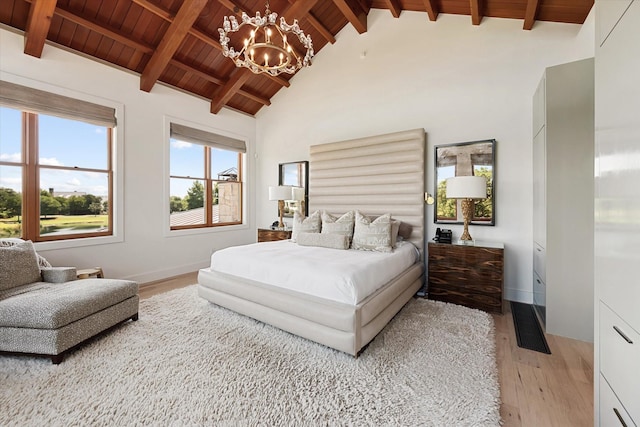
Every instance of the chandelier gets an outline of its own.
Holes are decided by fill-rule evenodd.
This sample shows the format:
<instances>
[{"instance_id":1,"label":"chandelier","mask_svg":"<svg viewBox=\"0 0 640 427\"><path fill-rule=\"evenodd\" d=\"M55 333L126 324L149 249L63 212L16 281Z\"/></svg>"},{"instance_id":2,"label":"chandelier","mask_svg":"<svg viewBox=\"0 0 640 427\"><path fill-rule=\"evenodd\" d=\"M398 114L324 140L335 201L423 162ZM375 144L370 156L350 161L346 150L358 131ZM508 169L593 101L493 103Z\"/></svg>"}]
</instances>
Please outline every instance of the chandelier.
<instances>
[{"instance_id":1,"label":"chandelier","mask_svg":"<svg viewBox=\"0 0 640 427\"><path fill-rule=\"evenodd\" d=\"M311 59L314 54L311 37L301 30L295 18L291 26L281 16L279 27L276 23L277 14L269 10L269 3L267 0L266 5L265 17L261 17L260 12L256 12L256 17L250 17L243 11L242 16L242 22L238 23L235 16L224 17L223 28L218 28L223 55L233 60L237 67L246 67L256 74L265 73L275 76L281 73L293 74L303 67L311 65ZM237 32L247 24L251 29L244 41L240 51L229 45L231 41L228 34ZM303 60L289 43L286 34L294 34L306 50Z\"/></svg>"}]
</instances>

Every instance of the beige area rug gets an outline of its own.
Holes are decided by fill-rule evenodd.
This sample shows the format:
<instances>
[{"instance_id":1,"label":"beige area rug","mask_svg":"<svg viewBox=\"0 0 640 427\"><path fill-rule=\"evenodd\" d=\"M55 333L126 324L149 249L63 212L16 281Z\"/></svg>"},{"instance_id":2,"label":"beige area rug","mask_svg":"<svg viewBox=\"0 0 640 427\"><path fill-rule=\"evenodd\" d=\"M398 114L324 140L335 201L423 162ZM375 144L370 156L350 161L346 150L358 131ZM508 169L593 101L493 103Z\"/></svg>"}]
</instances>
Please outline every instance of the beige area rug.
<instances>
[{"instance_id":1,"label":"beige area rug","mask_svg":"<svg viewBox=\"0 0 640 427\"><path fill-rule=\"evenodd\" d=\"M490 426L499 425L499 388L496 369L493 319L484 312L422 299L412 299L357 359L306 340L208 303L197 296L195 285L141 301L140 321L126 323L70 354L61 365L55 366L48 359L0 356L0 426L130 426L135 425L170 426L253 425Z\"/></svg>"}]
</instances>

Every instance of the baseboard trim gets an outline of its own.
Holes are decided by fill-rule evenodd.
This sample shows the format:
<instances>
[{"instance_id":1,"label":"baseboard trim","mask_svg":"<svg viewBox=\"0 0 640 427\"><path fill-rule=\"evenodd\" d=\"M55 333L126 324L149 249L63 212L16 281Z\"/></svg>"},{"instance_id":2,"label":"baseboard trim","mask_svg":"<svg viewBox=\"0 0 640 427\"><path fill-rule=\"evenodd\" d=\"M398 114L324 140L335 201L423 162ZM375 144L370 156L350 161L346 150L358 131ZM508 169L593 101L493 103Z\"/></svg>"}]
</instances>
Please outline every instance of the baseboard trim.
<instances>
[{"instance_id":1,"label":"baseboard trim","mask_svg":"<svg viewBox=\"0 0 640 427\"><path fill-rule=\"evenodd\" d=\"M135 281L142 285L151 284L153 283L196 271L202 268L207 268L210 264L210 259L205 260L194 263L171 268L167 269L144 273L123 277L123 279Z\"/></svg>"}]
</instances>

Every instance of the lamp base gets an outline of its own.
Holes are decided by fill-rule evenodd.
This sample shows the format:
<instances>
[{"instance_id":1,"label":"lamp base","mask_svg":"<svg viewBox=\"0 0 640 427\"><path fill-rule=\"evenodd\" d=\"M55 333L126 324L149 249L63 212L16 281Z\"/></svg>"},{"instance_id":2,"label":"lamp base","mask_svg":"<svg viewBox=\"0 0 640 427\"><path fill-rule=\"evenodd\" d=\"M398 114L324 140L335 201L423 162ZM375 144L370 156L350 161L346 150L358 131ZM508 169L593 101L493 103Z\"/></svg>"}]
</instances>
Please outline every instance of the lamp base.
<instances>
[{"instance_id":1,"label":"lamp base","mask_svg":"<svg viewBox=\"0 0 640 427\"><path fill-rule=\"evenodd\" d=\"M464 228L463 233L460 238L461 241L473 241L468 230L469 223L470 223L474 213L475 203L473 199L463 199L461 202L461 206L463 217L464 224Z\"/></svg>"}]
</instances>

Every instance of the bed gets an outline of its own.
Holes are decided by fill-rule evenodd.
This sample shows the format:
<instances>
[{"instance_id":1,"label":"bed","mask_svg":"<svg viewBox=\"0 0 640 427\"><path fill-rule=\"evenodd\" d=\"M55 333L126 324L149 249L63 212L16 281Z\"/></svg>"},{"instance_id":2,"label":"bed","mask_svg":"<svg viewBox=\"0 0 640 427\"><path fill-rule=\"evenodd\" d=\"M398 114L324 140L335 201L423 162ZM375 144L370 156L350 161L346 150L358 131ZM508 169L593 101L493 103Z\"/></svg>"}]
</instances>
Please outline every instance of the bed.
<instances>
[{"instance_id":1,"label":"bed","mask_svg":"<svg viewBox=\"0 0 640 427\"><path fill-rule=\"evenodd\" d=\"M365 291L347 289L344 285L332 294L324 288L342 279L323 278L313 281L317 274L309 270L316 259L319 270L330 270L322 254L328 251L338 258L355 255L357 259L385 257L379 253L362 251L304 247L290 241L268 242L224 249L212 254L212 266L198 271L198 294L206 300L313 341L355 356L371 341L422 286L424 281L424 245L425 133L423 128L396 133L311 146L309 172L309 212L324 211L337 215L356 210L375 218L389 212L401 225L400 235L406 237L392 253L413 252L413 258L382 281ZM215 263L213 258L225 256L227 261L244 258L249 274L238 275L237 271L224 268L224 258ZM295 257L308 259L302 275L290 278L290 260ZM360 272L367 287L367 268Z\"/></svg>"}]
</instances>

